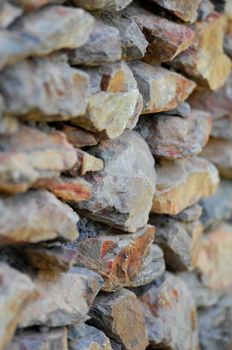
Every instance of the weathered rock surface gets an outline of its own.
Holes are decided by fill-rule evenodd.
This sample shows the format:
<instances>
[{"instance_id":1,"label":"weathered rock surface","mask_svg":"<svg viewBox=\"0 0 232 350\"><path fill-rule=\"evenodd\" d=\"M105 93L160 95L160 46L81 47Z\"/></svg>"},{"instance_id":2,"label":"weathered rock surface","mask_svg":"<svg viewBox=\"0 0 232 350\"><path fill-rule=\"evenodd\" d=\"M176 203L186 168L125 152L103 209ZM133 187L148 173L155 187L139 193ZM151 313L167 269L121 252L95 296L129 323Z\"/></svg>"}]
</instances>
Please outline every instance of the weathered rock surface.
<instances>
[{"instance_id":1,"label":"weathered rock surface","mask_svg":"<svg viewBox=\"0 0 232 350\"><path fill-rule=\"evenodd\" d=\"M228 114L230 115L227 115L218 119L213 120L213 127L211 132L211 136L215 138L219 138L232 140L232 114Z\"/></svg>"},{"instance_id":2,"label":"weathered rock surface","mask_svg":"<svg viewBox=\"0 0 232 350\"><path fill-rule=\"evenodd\" d=\"M192 157L194 158L173 161L167 160L161 160L156 164L157 180L156 192L153 199L152 212L160 214L167 214L176 215L186 208L198 202L201 197L205 197L213 194L216 190L218 186L219 180L217 169L205 159L198 157Z\"/></svg>"},{"instance_id":3,"label":"weathered rock surface","mask_svg":"<svg viewBox=\"0 0 232 350\"><path fill-rule=\"evenodd\" d=\"M194 205L189 207L184 210L178 214L171 217L174 219L184 223L190 223L199 220L201 216L202 212L202 206L198 205L200 204L196 204ZM219 185L220 187L220 184ZM207 198L206 199L207 201ZM204 202L204 199L203 200Z\"/></svg>"},{"instance_id":4,"label":"weathered rock surface","mask_svg":"<svg viewBox=\"0 0 232 350\"><path fill-rule=\"evenodd\" d=\"M26 193L14 196L1 198L0 205L0 243L5 244L34 243L42 241L57 239L68 240L75 240L78 236L76 225L79 219L78 215L68 206L59 201L53 194L45 191L30 191Z\"/></svg>"},{"instance_id":5,"label":"weathered rock surface","mask_svg":"<svg viewBox=\"0 0 232 350\"><path fill-rule=\"evenodd\" d=\"M146 117L141 117L136 128L148 144L151 151L154 157L168 159L178 159L190 157L199 154L208 141L212 126L211 118L209 114L201 111L193 110L190 116L185 118L163 114Z\"/></svg>"},{"instance_id":6,"label":"weathered rock surface","mask_svg":"<svg viewBox=\"0 0 232 350\"><path fill-rule=\"evenodd\" d=\"M98 144L98 140L95 134L89 132L80 128L66 124L58 124L58 129L62 131L66 136L67 140L74 146L80 148L88 146L94 146Z\"/></svg>"},{"instance_id":7,"label":"weathered rock surface","mask_svg":"<svg viewBox=\"0 0 232 350\"><path fill-rule=\"evenodd\" d=\"M143 107L142 114L151 113L155 113L163 111L171 110L177 107L179 103L183 102L193 91L195 87L195 83L187 79L181 75L177 73L168 70L157 65L153 66L140 61L135 61L128 64L131 69L137 82L139 90L143 97Z\"/></svg>"},{"instance_id":8,"label":"weathered rock surface","mask_svg":"<svg viewBox=\"0 0 232 350\"><path fill-rule=\"evenodd\" d=\"M70 174L71 176L84 175L88 172L93 172L100 171L104 169L104 164L102 160L90 154L89 153L79 149L76 149L77 157L77 161L75 165L69 170L66 173Z\"/></svg>"},{"instance_id":9,"label":"weathered rock surface","mask_svg":"<svg viewBox=\"0 0 232 350\"><path fill-rule=\"evenodd\" d=\"M175 109L168 111L166 111L166 114L174 116L179 116L185 118L190 117L191 113L191 106L186 102L181 102Z\"/></svg>"},{"instance_id":10,"label":"weathered rock surface","mask_svg":"<svg viewBox=\"0 0 232 350\"><path fill-rule=\"evenodd\" d=\"M21 312L19 326L23 328L36 325L45 325L49 327L57 327L64 326L75 323L79 323L85 321L88 312L90 307L102 284L102 280L100 276L94 272L79 268L73 268L68 272L55 275L50 275L45 273L41 273L35 282L36 287L40 295L36 300L28 304Z\"/></svg>"},{"instance_id":11,"label":"weathered rock surface","mask_svg":"<svg viewBox=\"0 0 232 350\"><path fill-rule=\"evenodd\" d=\"M215 90L223 86L230 73L231 67L231 62L228 56L225 55L223 51L223 40L226 27L226 20L224 16L216 12L210 14L205 21L196 22L195 29L196 37L194 42L190 47L175 58L172 63L175 68L182 71L195 80L199 85Z\"/></svg>"},{"instance_id":12,"label":"weathered rock surface","mask_svg":"<svg viewBox=\"0 0 232 350\"><path fill-rule=\"evenodd\" d=\"M11 23L18 17L22 14L23 10L19 7L15 6L12 4L5 2L4 2L0 4L0 28L6 28Z\"/></svg>"},{"instance_id":13,"label":"weathered rock surface","mask_svg":"<svg viewBox=\"0 0 232 350\"><path fill-rule=\"evenodd\" d=\"M91 11L92 10L102 10L119 11L126 7L126 6L132 2L132 0L74 0L74 3L79 6Z\"/></svg>"},{"instance_id":14,"label":"weathered rock surface","mask_svg":"<svg viewBox=\"0 0 232 350\"><path fill-rule=\"evenodd\" d=\"M19 316L21 311L35 294L35 289L33 284L31 280L25 275L11 268L5 264L1 263L0 266L0 327L0 348L5 349L10 342L18 324Z\"/></svg>"},{"instance_id":15,"label":"weathered rock surface","mask_svg":"<svg viewBox=\"0 0 232 350\"><path fill-rule=\"evenodd\" d=\"M152 198L155 191L155 187L156 179L154 167L154 160L147 146L139 134L133 132L128 132L115 139L102 142L99 146L91 149L91 154L102 159L104 162L105 167L103 171L89 174L84 177L92 184L94 196L88 201L79 203L76 207L85 215L96 220L128 232L134 232L148 223L148 216L152 203Z\"/></svg>"},{"instance_id":16,"label":"weathered rock surface","mask_svg":"<svg viewBox=\"0 0 232 350\"><path fill-rule=\"evenodd\" d=\"M98 325L107 335L118 343L123 345L123 348L127 350L144 350L148 344L147 335L145 329L144 318L142 312L141 306L134 293L126 289L122 289L114 293L106 294L99 294L96 298L90 310L91 322L94 325Z\"/></svg>"},{"instance_id":17,"label":"weathered rock surface","mask_svg":"<svg viewBox=\"0 0 232 350\"><path fill-rule=\"evenodd\" d=\"M87 75L82 71L72 68L67 64L65 55L55 55L45 58L35 58L28 60L22 61L13 66L11 66L0 72L0 90L6 102L6 112L17 116L27 120L52 121L67 120L84 114L87 107L89 92L89 80Z\"/></svg>"},{"instance_id":18,"label":"weathered rock surface","mask_svg":"<svg viewBox=\"0 0 232 350\"><path fill-rule=\"evenodd\" d=\"M164 282L160 284L153 283L149 288L145 287L138 290L136 293L142 304L146 327L148 334L149 343L152 348L158 348L174 350L189 350L198 349L198 329L195 305L190 293L187 287L181 279L169 273L166 273ZM181 325L181 327L177 327L177 325Z\"/></svg>"}]
</instances>

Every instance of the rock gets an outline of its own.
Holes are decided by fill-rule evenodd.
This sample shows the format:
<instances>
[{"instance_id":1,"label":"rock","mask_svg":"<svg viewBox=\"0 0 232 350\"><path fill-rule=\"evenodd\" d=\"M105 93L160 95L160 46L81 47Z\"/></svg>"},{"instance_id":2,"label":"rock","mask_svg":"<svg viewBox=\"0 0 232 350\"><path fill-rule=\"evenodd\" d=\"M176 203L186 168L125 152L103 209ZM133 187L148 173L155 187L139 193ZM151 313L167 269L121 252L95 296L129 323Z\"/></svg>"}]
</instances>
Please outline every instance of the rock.
<instances>
[{"instance_id":1,"label":"rock","mask_svg":"<svg viewBox=\"0 0 232 350\"><path fill-rule=\"evenodd\" d=\"M19 123L17 119L10 116L5 116L1 117L0 115L0 137L3 136L9 136L16 133L17 132L19 127Z\"/></svg>"},{"instance_id":2,"label":"rock","mask_svg":"<svg viewBox=\"0 0 232 350\"><path fill-rule=\"evenodd\" d=\"M199 154L208 141L212 126L211 118L209 114L201 111L193 110L190 116L185 118L184 119L178 116L173 116L164 114L154 115L147 117L141 117L135 130L139 130L141 135L148 144L151 151L154 157L168 159L178 159L187 158Z\"/></svg>"},{"instance_id":3,"label":"rock","mask_svg":"<svg viewBox=\"0 0 232 350\"><path fill-rule=\"evenodd\" d=\"M211 132L211 136L215 138L220 138L225 139L232 140L232 113L221 118L213 120L213 127Z\"/></svg>"},{"instance_id":4,"label":"rock","mask_svg":"<svg viewBox=\"0 0 232 350\"><path fill-rule=\"evenodd\" d=\"M14 196L6 197L1 198L0 205L0 244L9 244L36 243L42 241L57 239L66 240L75 240L78 236L76 225L79 219L78 215L68 206L59 201L53 194L45 191L28 191L27 193Z\"/></svg>"},{"instance_id":5,"label":"rock","mask_svg":"<svg viewBox=\"0 0 232 350\"><path fill-rule=\"evenodd\" d=\"M232 5L230 0L212 0L213 3L217 11L223 12L225 13L227 17L231 19L232 17Z\"/></svg>"},{"instance_id":6,"label":"rock","mask_svg":"<svg viewBox=\"0 0 232 350\"><path fill-rule=\"evenodd\" d=\"M21 7L26 11L30 11L35 10L43 6L51 4L61 4L65 1L63 0L11 0L12 3Z\"/></svg>"},{"instance_id":7,"label":"rock","mask_svg":"<svg viewBox=\"0 0 232 350\"><path fill-rule=\"evenodd\" d=\"M21 125L17 132L10 136L4 136L0 137L0 160L0 190L4 192L13 193L24 192L36 182L39 178L50 178L54 176L59 176L61 172L70 169L75 163L77 158L75 150L67 141L64 135L57 131L46 133L36 129L27 126Z\"/></svg>"},{"instance_id":8,"label":"rock","mask_svg":"<svg viewBox=\"0 0 232 350\"><path fill-rule=\"evenodd\" d=\"M35 289L34 285L31 280L27 276L3 263L1 263L0 266L0 311L1 316L0 319L0 347L2 350L5 349L10 342L18 324L19 319L19 315L21 311L35 294Z\"/></svg>"},{"instance_id":9,"label":"rock","mask_svg":"<svg viewBox=\"0 0 232 350\"><path fill-rule=\"evenodd\" d=\"M194 205L189 207L184 210L178 214L171 217L174 219L181 222L186 223L190 223L199 220L201 216L202 212L202 206L198 205L200 204L196 204ZM205 199L203 199L203 201L206 200L207 202L207 198ZM220 187L220 184L219 185Z\"/></svg>"},{"instance_id":10,"label":"rock","mask_svg":"<svg viewBox=\"0 0 232 350\"><path fill-rule=\"evenodd\" d=\"M191 115L191 108L189 104L190 103L185 102L181 102L175 109L168 111L166 111L166 114L174 116L179 116L185 118L190 117Z\"/></svg>"},{"instance_id":11,"label":"rock","mask_svg":"<svg viewBox=\"0 0 232 350\"><path fill-rule=\"evenodd\" d=\"M69 58L71 65L97 66L106 63L110 63L115 62L121 59L122 54L121 41L119 31L115 28L109 25L100 22L96 22L94 26L91 34L88 41L84 45L72 52L70 52Z\"/></svg>"},{"instance_id":12,"label":"rock","mask_svg":"<svg viewBox=\"0 0 232 350\"><path fill-rule=\"evenodd\" d=\"M96 347L96 349L101 350L112 350L110 341L109 339L103 332L96 328L85 324L83 324L79 326L74 325L69 327L68 337L69 341L69 350L83 350L92 349Z\"/></svg>"},{"instance_id":13,"label":"rock","mask_svg":"<svg viewBox=\"0 0 232 350\"><path fill-rule=\"evenodd\" d=\"M148 343L141 306L134 293L126 289L122 289L114 293L106 294L99 294L96 298L90 310L91 324L96 325L102 329L105 333L117 343L122 344L123 348L127 350L143 350L147 347Z\"/></svg>"},{"instance_id":14,"label":"rock","mask_svg":"<svg viewBox=\"0 0 232 350\"><path fill-rule=\"evenodd\" d=\"M132 0L74 0L74 3L78 6L82 7L85 9L90 11L95 10L104 10L115 11L119 11L129 5Z\"/></svg>"},{"instance_id":15,"label":"rock","mask_svg":"<svg viewBox=\"0 0 232 350\"><path fill-rule=\"evenodd\" d=\"M178 17L184 21L192 23L196 21L198 14L197 10L200 4L201 0L192 1L190 0L162 0L154 0L152 1L158 4L167 10L168 10Z\"/></svg>"},{"instance_id":16,"label":"rock","mask_svg":"<svg viewBox=\"0 0 232 350\"><path fill-rule=\"evenodd\" d=\"M6 350L45 350L67 350L67 332L66 328L59 328L41 332L33 330L26 330L14 336L13 340L9 346Z\"/></svg>"},{"instance_id":17,"label":"rock","mask_svg":"<svg viewBox=\"0 0 232 350\"><path fill-rule=\"evenodd\" d=\"M189 159L173 161L167 160L161 160L156 164L157 180L156 192L153 199L152 213L176 215L186 208L198 202L201 197L205 197L213 194L216 190L218 186L219 180L217 169L210 163L204 159L199 157L194 157Z\"/></svg>"},{"instance_id":18,"label":"rock","mask_svg":"<svg viewBox=\"0 0 232 350\"><path fill-rule=\"evenodd\" d=\"M137 82L139 90L143 97L143 107L142 114L151 113L155 113L163 111L171 110L177 107L179 103L184 101L192 92L196 85L191 81L187 79L181 75L174 72L168 70L157 65L153 66L139 61L135 61L128 64L131 69Z\"/></svg>"},{"instance_id":19,"label":"rock","mask_svg":"<svg viewBox=\"0 0 232 350\"><path fill-rule=\"evenodd\" d=\"M232 140L226 140L214 138L211 138L204 149L201 155L216 165L218 169L221 176L228 179L232 180Z\"/></svg>"},{"instance_id":20,"label":"rock","mask_svg":"<svg viewBox=\"0 0 232 350\"><path fill-rule=\"evenodd\" d=\"M97 147L90 149L91 154L100 158L104 161L105 168L101 172L93 173L85 176L85 179L92 184L94 196L88 201L79 203L75 208L87 216L93 219L110 225L124 231L134 232L147 224L149 212L151 207L153 195L155 191L155 187L156 179L154 167L154 161L147 145L137 133L133 132L128 132L113 140L107 140L103 142Z\"/></svg>"},{"instance_id":21,"label":"rock","mask_svg":"<svg viewBox=\"0 0 232 350\"><path fill-rule=\"evenodd\" d=\"M202 0L199 6L198 11L198 20L203 21L201 20L205 20L213 11L214 13L214 6L210 0Z\"/></svg>"},{"instance_id":22,"label":"rock","mask_svg":"<svg viewBox=\"0 0 232 350\"><path fill-rule=\"evenodd\" d=\"M198 331L197 316L194 302L187 287L181 279L169 273L166 273L164 282L160 284L155 283L147 287L140 288L136 293L142 304L146 327L148 334L149 344L151 348L158 348L174 350L189 350L198 349ZM177 327L178 324L183 326Z\"/></svg>"},{"instance_id":23,"label":"rock","mask_svg":"<svg viewBox=\"0 0 232 350\"><path fill-rule=\"evenodd\" d=\"M67 140L74 146L80 148L88 146L94 146L98 144L98 140L95 134L89 132L80 128L76 127L66 124L58 124L58 129L62 131L66 136Z\"/></svg>"},{"instance_id":24,"label":"rock","mask_svg":"<svg viewBox=\"0 0 232 350\"><path fill-rule=\"evenodd\" d=\"M224 40L224 49L227 55L231 58L232 58L232 20L228 21L228 26L226 34Z\"/></svg>"},{"instance_id":25,"label":"rock","mask_svg":"<svg viewBox=\"0 0 232 350\"><path fill-rule=\"evenodd\" d=\"M121 135L125 129L132 129L137 122L142 109L142 98L137 87L137 84L129 67L124 62L120 62L110 65L104 65L98 68L93 68L85 69L85 72L90 76L91 92L91 96L90 96L86 114L71 121L72 124L79 126L89 131L96 132L101 132L108 138L114 138Z\"/></svg>"},{"instance_id":26,"label":"rock","mask_svg":"<svg viewBox=\"0 0 232 350\"><path fill-rule=\"evenodd\" d=\"M9 3L5 2L2 2L0 6L0 29L5 28L11 24L15 19L21 15L22 15L22 9Z\"/></svg>"},{"instance_id":27,"label":"rock","mask_svg":"<svg viewBox=\"0 0 232 350\"><path fill-rule=\"evenodd\" d=\"M78 159L76 164L69 170L66 172L75 177L76 176L80 173L80 175L84 175L88 172L93 172L100 171L104 169L104 164L102 160L98 158L93 156L90 154L79 149L76 149Z\"/></svg>"},{"instance_id":28,"label":"rock","mask_svg":"<svg viewBox=\"0 0 232 350\"><path fill-rule=\"evenodd\" d=\"M175 68L182 71L197 82L201 86L212 90L216 90L224 85L230 73L231 67L231 62L228 56L225 55L223 51L223 40L226 27L226 19L220 14L216 12L210 14L205 21L198 21L195 25L195 29L196 37L192 45L173 60L172 65Z\"/></svg>"},{"instance_id":29,"label":"rock","mask_svg":"<svg viewBox=\"0 0 232 350\"><path fill-rule=\"evenodd\" d=\"M89 80L87 75L82 71L69 67L66 61L66 56L62 55L55 55L45 58L35 58L28 60L22 61L0 72L0 90L6 102L6 112L17 116L27 120L42 121L54 121L67 120L84 114L87 107L89 92Z\"/></svg>"},{"instance_id":30,"label":"rock","mask_svg":"<svg viewBox=\"0 0 232 350\"><path fill-rule=\"evenodd\" d=\"M19 326L22 328L38 325L44 325L50 327L57 327L64 326L75 323L79 323L85 321L89 309L102 284L102 280L99 275L86 269L76 268L72 268L69 272L56 275L49 275L45 273L41 273L35 282L37 290L40 294L36 300L28 304L21 312Z\"/></svg>"},{"instance_id":31,"label":"rock","mask_svg":"<svg viewBox=\"0 0 232 350\"><path fill-rule=\"evenodd\" d=\"M204 241L202 245L201 249L198 255L196 266L201 276L204 285L213 290L222 292L232 286L231 264L232 262L231 252L232 246L232 226L224 223L214 230L205 235Z\"/></svg>"}]
</instances>

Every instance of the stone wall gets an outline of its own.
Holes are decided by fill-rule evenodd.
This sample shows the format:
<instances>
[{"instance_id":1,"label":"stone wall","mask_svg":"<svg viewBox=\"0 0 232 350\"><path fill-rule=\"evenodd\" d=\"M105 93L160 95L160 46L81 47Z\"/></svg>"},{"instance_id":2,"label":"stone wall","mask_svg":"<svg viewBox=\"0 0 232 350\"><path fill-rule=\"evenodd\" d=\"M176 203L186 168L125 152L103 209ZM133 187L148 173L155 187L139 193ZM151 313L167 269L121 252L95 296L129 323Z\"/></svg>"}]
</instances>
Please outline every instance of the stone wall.
<instances>
[{"instance_id":1,"label":"stone wall","mask_svg":"<svg viewBox=\"0 0 232 350\"><path fill-rule=\"evenodd\" d=\"M232 48L232 0L143 0L2 0L0 6L0 259L0 350L142 350L148 349L173 350L228 350L232 348L232 80L231 68Z\"/></svg>"}]
</instances>

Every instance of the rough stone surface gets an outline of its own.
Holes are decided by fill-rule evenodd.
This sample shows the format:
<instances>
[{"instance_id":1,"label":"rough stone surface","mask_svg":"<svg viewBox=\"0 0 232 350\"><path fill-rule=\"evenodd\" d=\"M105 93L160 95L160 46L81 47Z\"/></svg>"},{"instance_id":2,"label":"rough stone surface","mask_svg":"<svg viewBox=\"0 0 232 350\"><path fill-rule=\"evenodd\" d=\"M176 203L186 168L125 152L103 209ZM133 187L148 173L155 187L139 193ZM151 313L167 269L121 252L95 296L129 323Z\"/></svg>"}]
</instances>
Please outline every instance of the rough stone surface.
<instances>
[{"instance_id":1,"label":"rough stone surface","mask_svg":"<svg viewBox=\"0 0 232 350\"><path fill-rule=\"evenodd\" d=\"M151 151L154 157L168 159L176 159L187 158L199 154L208 141L212 126L211 118L209 114L201 111L193 110L190 116L185 118L163 114L146 117L141 117L137 126L137 129L148 144Z\"/></svg>"},{"instance_id":2,"label":"rough stone surface","mask_svg":"<svg viewBox=\"0 0 232 350\"><path fill-rule=\"evenodd\" d=\"M82 148L88 146L94 146L98 144L98 140L96 135L80 128L66 124L58 124L58 129L62 131L66 136L67 140L74 146L80 148Z\"/></svg>"},{"instance_id":3,"label":"rough stone surface","mask_svg":"<svg viewBox=\"0 0 232 350\"><path fill-rule=\"evenodd\" d=\"M45 191L28 191L27 193L14 196L6 197L1 198L0 207L0 240L1 244L11 244L34 243L53 239L72 240L76 239L78 236L76 225L79 219L78 215L68 206L59 201L53 194Z\"/></svg>"},{"instance_id":4,"label":"rough stone surface","mask_svg":"<svg viewBox=\"0 0 232 350\"><path fill-rule=\"evenodd\" d=\"M90 315L92 318L91 323L98 325L107 335L118 343L123 345L123 348L127 350L144 350L148 344L147 335L145 329L144 318L142 312L141 306L134 293L126 289L122 289L114 293L106 294L99 294L96 298L90 310Z\"/></svg>"},{"instance_id":5,"label":"rough stone surface","mask_svg":"<svg viewBox=\"0 0 232 350\"><path fill-rule=\"evenodd\" d=\"M219 181L217 169L205 159L198 157L194 157L190 159L173 161L167 160L161 160L156 164L157 180L157 190L154 196L153 201L152 212L160 214L167 214L176 215L186 208L198 202L201 197L212 195L217 189Z\"/></svg>"},{"instance_id":6,"label":"rough stone surface","mask_svg":"<svg viewBox=\"0 0 232 350\"><path fill-rule=\"evenodd\" d=\"M78 159L75 165L69 170L65 173L71 174L70 175L75 177L75 176L79 175L83 176L84 175L88 172L93 172L100 171L104 169L104 164L102 160L90 154L89 153L79 149L76 149L77 155L77 159Z\"/></svg>"},{"instance_id":7,"label":"rough stone surface","mask_svg":"<svg viewBox=\"0 0 232 350\"><path fill-rule=\"evenodd\" d=\"M84 8L87 10L102 10L119 11L126 7L127 6L133 1L131 0L74 0L74 3L79 6Z\"/></svg>"},{"instance_id":8,"label":"rough stone surface","mask_svg":"<svg viewBox=\"0 0 232 350\"><path fill-rule=\"evenodd\" d=\"M190 223L199 220L200 216L201 218L202 210L202 206L198 205L200 204L196 204L194 205L189 207L184 210L178 214L173 216L172 217L172 218L181 222L188 223ZM219 185L220 187L220 184Z\"/></svg>"},{"instance_id":9,"label":"rough stone surface","mask_svg":"<svg viewBox=\"0 0 232 350\"><path fill-rule=\"evenodd\" d=\"M97 147L91 148L91 154L100 158L104 161L105 167L103 171L86 175L85 178L92 184L94 196L88 201L79 203L76 207L80 210L87 216L94 219L125 231L133 232L147 224L149 211L151 207L153 195L155 191L155 185L156 179L154 167L154 161L148 147L140 136L134 132L128 132L113 140L108 140L103 142Z\"/></svg>"},{"instance_id":10,"label":"rough stone surface","mask_svg":"<svg viewBox=\"0 0 232 350\"><path fill-rule=\"evenodd\" d=\"M232 114L228 114L230 115L227 115L218 119L214 119L213 122L213 127L211 132L211 136L215 138L220 138L225 139L232 140Z\"/></svg>"},{"instance_id":11,"label":"rough stone surface","mask_svg":"<svg viewBox=\"0 0 232 350\"><path fill-rule=\"evenodd\" d=\"M171 110L177 107L179 103L183 102L193 91L196 85L191 81L187 79L181 75L174 72L168 70L157 65L153 66L139 61L135 61L128 64L131 69L137 82L139 90L143 97L143 107L142 114L151 113L155 113L163 111Z\"/></svg>"},{"instance_id":12,"label":"rough stone surface","mask_svg":"<svg viewBox=\"0 0 232 350\"><path fill-rule=\"evenodd\" d=\"M64 326L75 323L79 323L85 321L88 312L90 307L102 284L102 280L99 275L86 269L78 268L72 268L69 272L56 275L50 275L45 273L41 273L35 282L36 287L39 293L39 297L27 305L21 312L19 325L23 328L30 326L43 325L50 327L57 327Z\"/></svg>"},{"instance_id":13,"label":"rough stone surface","mask_svg":"<svg viewBox=\"0 0 232 350\"><path fill-rule=\"evenodd\" d=\"M198 329L195 305L190 293L183 281L179 278L169 273L166 273L164 282L158 285L155 283L148 288L145 287L140 289L136 293L142 304L146 327L148 334L149 343L152 348L158 348L174 350L189 350L198 349ZM177 327L177 325L181 325L181 327Z\"/></svg>"}]
</instances>

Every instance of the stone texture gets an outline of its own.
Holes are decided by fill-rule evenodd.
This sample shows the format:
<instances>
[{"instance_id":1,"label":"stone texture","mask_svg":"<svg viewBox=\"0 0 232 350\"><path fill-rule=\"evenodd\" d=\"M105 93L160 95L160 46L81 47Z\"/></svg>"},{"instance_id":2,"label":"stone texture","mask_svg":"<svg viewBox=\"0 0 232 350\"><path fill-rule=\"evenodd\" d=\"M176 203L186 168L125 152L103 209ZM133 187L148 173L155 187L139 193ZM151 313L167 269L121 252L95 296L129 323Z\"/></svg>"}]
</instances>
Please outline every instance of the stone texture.
<instances>
[{"instance_id":1,"label":"stone texture","mask_svg":"<svg viewBox=\"0 0 232 350\"><path fill-rule=\"evenodd\" d=\"M103 171L89 174L84 177L92 184L94 196L88 201L79 203L76 207L84 214L89 217L125 231L134 232L140 228L147 224L149 211L151 207L153 195L155 191L155 185L156 179L154 167L154 161L148 147L140 136L134 132L128 132L115 139L102 142L99 146L91 149L91 154L100 158L104 161L105 167Z\"/></svg>"},{"instance_id":2,"label":"stone texture","mask_svg":"<svg viewBox=\"0 0 232 350\"><path fill-rule=\"evenodd\" d=\"M15 19L21 15L22 15L22 11L23 12L21 8L13 5L9 3L5 2L4 2L0 4L0 29L5 28L11 24Z\"/></svg>"},{"instance_id":3,"label":"stone texture","mask_svg":"<svg viewBox=\"0 0 232 350\"><path fill-rule=\"evenodd\" d=\"M168 70L157 65L153 66L139 61L135 61L128 64L131 69L137 82L139 90L143 97L143 107L142 114L151 113L155 113L163 111L171 110L177 107L179 103L183 102L193 91L196 85L191 81L179 74Z\"/></svg>"},{"instance_id":4,"label":"stone texture","mask_svg":"<svg viewBox=\"0 0 232 350\"><path fill-rule=\"evenodd\" d=\"M0 90L6 102L6 112L17 116L27 120L42 121L54 121L67 120L84 114L87 107L89 92L89 80L87 75L82 71L72 68L67 64L65 55L55 55L45 58L35 58L28 60L22 61L13 66L7 68L0 73Z\"/></svg>"},{"instance_id":5,"label":"stone texture","mask_svg":"<svg viewBox=\"0 0 232 350\"><path fill-rule=\"evenodd\" d=\"M190 47L175 58L172 63L175 68L182 71L195 80L201 86L212 90L216 90L224 85L230 73L231 67L231 62L228 56L225 55L223 51L223 40L226 27L226 22L225 17L215 11L214 13L210 14L205 21L197 21L195 27L196 37L194 42Z\"/></svg>"},{"instance_id":6,"label":"stone texture","mask_svg":"<svg viewBox=\"0 0 232 350\"><path fill-rule=\"evenodd\" d=\"M139 130L141 135L148 144L151 151L154 157L168 159L178 159L187 158L199 154L208 141L212 127L212 122L209 114L201 111L193 110L190 116L185 118L163 114L146 117L141 117L137 126L137 130Z\"/></svg>"},{"instance_id":7,"label":"stone texture","mask_svg":"<svg viewBox=\"0 0 232 350\"><path fill-rule=\"evenodd\" d=\"M23 192L33 185L39 178L50 178L53 176L59 176L61 172L69 169L75 164L77 157L75 150L67 141L64 135L57 131L45 133L37 129L22 125L21 125L17 132L10 136L4 136L0 137L0 160L0 191L11 193Z\"/></svg>"},{"instance_id":8,"label":"stone texture","mask_svg":"<svg viewBox=\"0 0 232 350\"><path fill-rule=\"evenodd\" d=\"M21 332L17 335L15 335L10 345L6 350L63 350L67 350L67 332L66 328L58 328L50 330L41 332L37 331L28 330Z\"/></svg>"},{"instance_id":9,"label":"stone texture","mask_svg":"<svg viewBox=\"0 0 232 350\"><path fill-rule=\"evenodd\" d=\"M80 128L66 124L58 124L58 129L62 131L66 136L67 140L74 146L80 148L82 148L88 146L94 146L98 144L98 140L96 135Z\"/></svg>"},{"instance_id":10,"label":"stone texture","mask_svg":"<svg viewBox=\"0 0 232 350\"><path fill-rule=\"evenodd\" d=\"M232 114L228 114L230 115L227 115L218 119L213 120L213 127L211 132L211 136L215 138L220 138L225 139L232 140Z\"/></svg>"},{"instance_id":11,"label":"stone texture","mask_svg":"<svg viewBox=\"0 0 232 350\"><path fill-rule=\"evenodd\" d=\"M43 6L51 4L61 4L65 1L63 0L11 0L12 3L23 8L24 10L29 11L35 10Z\"/></svg>"},{"instance_id":12,"label":"stone texture","mask_svg":"<svg viewBox=\"0 0 232 350\"><path fill-rule=\"evenodd\" d=\"M142 304L146 327L148 334L149 343L151 348L160 348L170 350L189 350L198 349L198 329L195 305L190 293L183 281L179 278L169 273L166 273L164 282L160 284L153 283L149 288L145 287L138 290L137 294ZM176 325L182 325L179 327Z\"/></svg>"},{"instance_id":13,"label":"stone texture","mask_svg":"<svg viewBox=\"0 0 232 350\"><path fill-rule=\"evenodd\" d=\"M174 219L181 222L186 223L190 223L199 220L201 216L202 212L202 206L198 204L196 204L194 205L189 207L184 210L178 214L171 217ZM205 200L207 201L207 197ZM219 185L220 187L220 184ZM204 202L204 199L203 200Z\"/></svg>"},{"instance_id":14,"label":"stone texture","mask_svg":"<svg viewBox=\"0 0 232 350\"><path fill-rule=\"evenodd\" d=\"M166 114L174 116L179 116L183 118L185 118L190 117L191 113L191 106L186 102L181 102L175 109L168 111L166 111Z\"/></svg>"},{"instance_id":15,"label":"stone texture","mask_svg":"<svg viewBox=\"0 0 232 350\"><path fill-rule=\"evenodd\" d=\"M85 69L85 72L90 76L91 91L86 114L71 121L72 123L92 132L101 132L108 138L114 138L122 134L125 129L132 129L137 122L142 109L142 98L137 87L137 84L132 73L126 63L121 62L110 65L103 65L98 68L93 68Z\"/></svg>"},{"instance_id":16,"label":"stone texture","mask_svg":"<svg viewBox=\"0 0 232 350\"><path fill-rule=\"evenodd\" d=\"M100 171L104 169L104 164L102 160L90 154L89 153L79 149L76 149L77 155L77 159L78 159L76 163L71 169L67 171L71 176L84 175L88 172L93 172Z\"/></svg>"},{"instance_id":17,"label":"stone texture","mask_svg":"<svg viewBox=\"0 0 232 350\"><path fill-rule=\"evenodd\" d=\"M84 45L69 54L69 60L72 65L97 66L106 63L110 63L115 62L121 59L122 54L121 41L119 31L115 28L109 25L104 24L99 21L95 23L94 27L88 40Z\"/></svg>"},{"instance_id":18,"label":"stone texture","mask_svg":"<svg viewBox=\"0 0 232 350\"><path fill-rule=\"evenodd\" d=\"M74 3L79 6L82 7L87 10L104 10L115 11L119 11L126 7L128 4L132 2L132 0L74 0Z\"/></svg>"},{"instance_id":19,"label":"stone texture","mask_svg":"<svg viewBox=\"0 0 232 350\"><path fill-rule=\"evenodd\" d=\"M224 49L227 55L231 58L232 58L232 21L231 19L228 23L227 31L224 39Z\"/></svg>"},{"instance_id":20,"label":"stone texture","mask_svg":"<svg viewBox=\"0 0 232 350\"><path fill-rule=\"evenodd\" d=\"M126 289L122 289L114 293L106 294L99 294L96 298L90 310L91 323L98 325L105 333L117 343L122 344L123 348L127 350L144 350L148 344L147 335L145 329L144 318L142 312L141 306L134 293Z\"/></svg>"},{"instance_id":21,"label":"stone texture","mask_svg":"<svg viewBox=\"0 0 232 350\"><path fill-rule=\"evenodd\" d=\"M154 196L153 201L152 212L160 214L167 214L176 215L186 208L198 202L201 197L205 197L213 194L217 189L219 181L217 169L205 159L198 157L194 157L190 159L173 161L167 160L161 160L156 164L157 180L157 190Z\"/></svg>"},{"instance_id":22,"label":"stone texture","mask_svg":"<svg viewBox=\"0 0 232 350\"><path fill-rule=\"evenodd\" d=\"M33 284L31 280L25 275L11 268L5 264L1 263L0 266L0 316L0 348L4 350L10 342L18 324L20 311L24 308L31 298L35 296L35 289Z\"/></svg>"},{"instance_id":23,"label":"stone texture","mask_svg":"<svg viewBox=\"0 0 232 350\"><path fill-rule=\"evenodd\" d=\"M45 325L49 327L58 327L85 321L88 312L90 307L102 284L102 280L100 276L93 272L83 269L72 268L69 272L56 275L50 275L45 273L41 273L35 282L37 290L40 294L36 300L28 304L21 312L19 326L23 328L30 326L41 325Z\"/></svg>"},{"instance_id":24,"label":"stone texture","mask_svg":"<svg viewBox=\"0 0 232 350\"><path fill-rule=\"evenodd\" d=\"M59 201L53 194L45 191L28 191L27 193L14 196L6 197L1 198L0 207L0 240L1 244L11 244L34 243L42 241L57 239L68 240L75 240L78 236L76 225L79 219L78 215L68 206Z\"/></svg>"}]
</instances>

